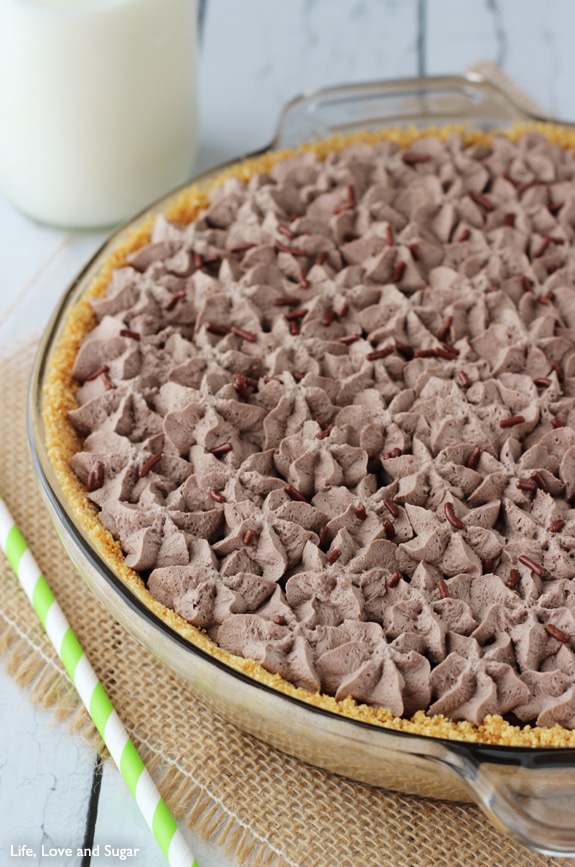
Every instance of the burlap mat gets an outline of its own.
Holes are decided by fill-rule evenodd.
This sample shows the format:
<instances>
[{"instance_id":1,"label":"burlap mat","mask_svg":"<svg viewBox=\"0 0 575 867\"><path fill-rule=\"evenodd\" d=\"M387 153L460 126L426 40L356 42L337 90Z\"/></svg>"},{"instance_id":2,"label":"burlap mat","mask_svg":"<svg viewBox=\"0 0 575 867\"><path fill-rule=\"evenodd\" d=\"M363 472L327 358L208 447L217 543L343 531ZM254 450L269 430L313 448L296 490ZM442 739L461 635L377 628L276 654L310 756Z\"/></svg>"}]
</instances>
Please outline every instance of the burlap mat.
<instances>
[{"instance_id":1,"label":"burlap mat","mask_svg":"<svg viewBox=\"0 0 575 867\"><path fill-rule=\"evenodd\" d=\"M542 865L566 865L568 860L542 857L500 835L478 808L410 798L356 784L302 764L247 736L209 711L183 683L117 625L74 572L54 532L39 495L26 445L25 394L35 345L30 343L0 358L0 489L98 674L174 814L210 840L234 852L242 864L263 867L425 867L474 867ZM8 671L19 683L29 685L31 699L52 707L58 715L101 747L101 743L3 555L0 560L0 646Z\"/></svg>"}]
</instances>

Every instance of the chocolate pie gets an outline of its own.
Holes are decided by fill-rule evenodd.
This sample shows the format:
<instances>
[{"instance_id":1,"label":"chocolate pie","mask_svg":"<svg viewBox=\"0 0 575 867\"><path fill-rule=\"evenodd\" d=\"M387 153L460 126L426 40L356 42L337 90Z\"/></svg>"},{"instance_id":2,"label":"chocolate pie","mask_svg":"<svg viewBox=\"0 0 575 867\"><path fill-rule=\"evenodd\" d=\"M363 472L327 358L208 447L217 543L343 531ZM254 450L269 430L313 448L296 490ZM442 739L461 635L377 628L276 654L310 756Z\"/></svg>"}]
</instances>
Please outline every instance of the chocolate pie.
<instances>
[{"instance_id":1,"label":"chocolate pie","mask_svg":"<svg viewBox=\"0 0 575 867\"><path fill-rule=\"evenodd\" d=\"M57 472L89 531L148 605L184 635L251 676L330 709L404 730L502 743L570 743L575 718L575 158L564 130L549 128L504 134L391 132L340 139L242 163L204 194L191 190L118 249L67 327L47 398L46 418Z\"/></svg>"}]
</instances>

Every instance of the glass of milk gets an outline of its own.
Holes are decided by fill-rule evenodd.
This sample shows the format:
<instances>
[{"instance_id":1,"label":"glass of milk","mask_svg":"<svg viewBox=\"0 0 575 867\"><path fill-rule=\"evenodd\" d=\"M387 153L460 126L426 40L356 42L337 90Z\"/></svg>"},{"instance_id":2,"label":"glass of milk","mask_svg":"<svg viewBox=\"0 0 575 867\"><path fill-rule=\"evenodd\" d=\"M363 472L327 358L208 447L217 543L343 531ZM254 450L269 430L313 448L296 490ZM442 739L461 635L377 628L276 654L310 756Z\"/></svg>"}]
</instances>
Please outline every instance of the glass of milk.
<instances>
[{"instance_id":1,"label":"glass of milk","mask_svg":"<svg viewBox=\"0 0 575 867\"><path fill-rule=\"evenodd\" d=\"M111 225L128 217L189 177L197 147L196 93L196 0L0 0L0 191L24 213L40 221L64 227L91 227Z\"/></svg>"}]
</instances>

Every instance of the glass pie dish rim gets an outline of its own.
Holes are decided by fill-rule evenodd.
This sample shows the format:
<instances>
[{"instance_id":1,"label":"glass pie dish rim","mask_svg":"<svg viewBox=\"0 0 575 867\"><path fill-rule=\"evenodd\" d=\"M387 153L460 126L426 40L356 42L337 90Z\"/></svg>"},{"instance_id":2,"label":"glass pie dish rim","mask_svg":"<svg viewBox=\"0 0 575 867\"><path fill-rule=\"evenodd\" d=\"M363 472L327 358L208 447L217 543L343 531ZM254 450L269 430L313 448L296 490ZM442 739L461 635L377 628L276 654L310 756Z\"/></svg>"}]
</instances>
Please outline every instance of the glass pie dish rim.
<instances>
[{"instance_id":1,"label":"glass pie dish rim","mask_svg":"<svg viewBox=\"0 0 575 867\"><path fill-rule=\"evenodd\" d=\"M374 724L309 703L267 685L234 668L189 641L145 605L113 570L90 541L88 533L77 521L58 483L43 441L42 403L42 383L68 311L79 300L97 271L97 267L131 230L149 216L166 209L179 192L190 186L205 183L226 169L239 163L244 156L229 161L197 176L162 197L112 232L80 271L61 297L51 319L42 336L35 360L28 400L28 436L36 474L46 497L66 530L85 551L100 575L128 607L188 653L196 654L210 666L214 665L225 674L239 680L249 689L257 687L277 702L279 698L288 700L288 706L302 707L320 718L339 721L343 726L383 733L374 735L376 739L399 736L410 754L432 750L428 742L435 744L450 756L468 757L478 771L485 763L509 767L546 769L551 770L559 766L575 770L575 747L533 746L480 743L394 729ZM289 102L282 113L276 134L271 144L246 156L255 157L282 146L282 128L290 113L310 99L348 93L357 94L367 87L375 93L383 87L394 88L408 87L425 90L447 82L450 87L471 87L480 82L482 87L491 88L521 115L518 119L549 123L549 118L529 112L518 104L500 87L474 75L466 77L447 76L436 79L408 79L311 91ZM513 828L485 803L486 798L475 793L475 798L486 811L513 833ZM566 854L566 850L539 846L537 840L515 831L534 848L554 854ZM569 846L569 854L575 854L575 833Z\"/></svg>"}]
</instances>

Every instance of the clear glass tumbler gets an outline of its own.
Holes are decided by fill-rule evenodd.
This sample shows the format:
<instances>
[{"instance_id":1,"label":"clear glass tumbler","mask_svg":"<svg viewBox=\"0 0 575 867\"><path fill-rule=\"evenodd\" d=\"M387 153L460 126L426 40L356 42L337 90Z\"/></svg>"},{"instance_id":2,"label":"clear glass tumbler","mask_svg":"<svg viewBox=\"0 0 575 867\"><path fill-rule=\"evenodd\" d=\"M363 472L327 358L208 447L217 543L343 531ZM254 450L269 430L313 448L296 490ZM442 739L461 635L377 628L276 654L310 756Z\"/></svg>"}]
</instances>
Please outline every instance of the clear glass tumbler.
<instances>
[{"instance_id":1,"label":"clear glass tumbler","mask_svg":"<svg viewBox=\"0 0 575 867\"><path fill-rule=\"evenodd\" d=\"M184 181L191 173L197 143L196 92L196 0L0 0L0 189L11 202L29 216L49 224L70 227L109 226L132 215L150 201Z\"/></svg>"}]
</instances>

